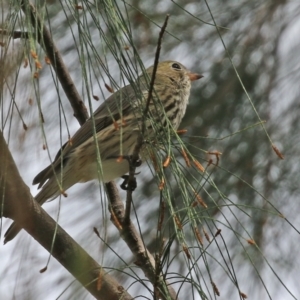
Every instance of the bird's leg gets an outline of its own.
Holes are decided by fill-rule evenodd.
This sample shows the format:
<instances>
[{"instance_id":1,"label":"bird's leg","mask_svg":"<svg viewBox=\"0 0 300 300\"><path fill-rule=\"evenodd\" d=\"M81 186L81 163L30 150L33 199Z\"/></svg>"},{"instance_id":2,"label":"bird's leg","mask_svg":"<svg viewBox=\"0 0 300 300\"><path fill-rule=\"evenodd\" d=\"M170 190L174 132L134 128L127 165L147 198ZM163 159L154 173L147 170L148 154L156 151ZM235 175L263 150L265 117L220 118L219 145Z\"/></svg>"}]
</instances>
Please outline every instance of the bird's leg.
<instances>
[{"instance_id":1,"label":"bird's leg","mask_svg":"<svg viewBox=\"0 0 300 300\"><path fill-rule=\"evenodd\" d=\"M137 185L135 175L140 174L138 173L134 173L136 167L137 167L141 166L142 162L141 158L139 156L138 159L133 159L133 156L131 155L127 155L129 156L123 156L123 158L127 160L129 165L129 175L123 175L122 177L124 180L122 184L119 186L124 190L129 190L133 191L136 189ZM133 174L133 176L130 175Z\"/></svg>"}]
</instances>

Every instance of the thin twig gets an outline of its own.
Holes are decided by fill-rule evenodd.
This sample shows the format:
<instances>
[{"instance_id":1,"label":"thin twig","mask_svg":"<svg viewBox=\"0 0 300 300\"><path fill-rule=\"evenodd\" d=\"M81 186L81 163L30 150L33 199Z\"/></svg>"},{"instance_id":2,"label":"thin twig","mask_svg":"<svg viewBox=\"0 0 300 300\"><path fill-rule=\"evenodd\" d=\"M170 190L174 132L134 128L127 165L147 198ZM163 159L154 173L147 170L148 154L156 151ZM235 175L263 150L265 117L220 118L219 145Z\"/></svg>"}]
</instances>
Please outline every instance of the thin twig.
<instances>
[{"instance_id":1,"label":"thin twig","mask_svg":"<svg viewBox=\"0 0 300 300\"><path fill-rule=\"evenodd\" d=\"M139 158L139 154L141 150L144 140L144 136L146 128L146 122L143 122L142 125L141 132L137 140L137 143L135 147L132 155L132 159L130 163L129 170L128 185L129 189L127 190L126 205L124 222L130 222L130 216L132 197L132 190L130 187L131 183L135 181L135 169L136 169L135 165ZM169 15L166 15L165 20L160 32L157 45L154 63L153 70L150 82L149 90L145 108L143 114L146 118L149 108L150 102L152 98L152 94L154 89L155 78L158 65L161 47L163 35L164 35L169 19Z\"/></svg>"},{"instance_id":2,"label":"thin twig","mask_svg":"<svg viewBox=\"0 0 300 300\"><path fill-rule=\"evenodd\" d=\"M154 87L155 78L158 65L161 47L163 35L164 35L168 22L169 18L169 14L167 14L163 25L160 32L156 50L155 58L154 62L153 71L151 78L148 96L145 109L144 112L145 117L148 111ZM145 123L142 124L145 126Z\"/></svg>"}]
</instances>

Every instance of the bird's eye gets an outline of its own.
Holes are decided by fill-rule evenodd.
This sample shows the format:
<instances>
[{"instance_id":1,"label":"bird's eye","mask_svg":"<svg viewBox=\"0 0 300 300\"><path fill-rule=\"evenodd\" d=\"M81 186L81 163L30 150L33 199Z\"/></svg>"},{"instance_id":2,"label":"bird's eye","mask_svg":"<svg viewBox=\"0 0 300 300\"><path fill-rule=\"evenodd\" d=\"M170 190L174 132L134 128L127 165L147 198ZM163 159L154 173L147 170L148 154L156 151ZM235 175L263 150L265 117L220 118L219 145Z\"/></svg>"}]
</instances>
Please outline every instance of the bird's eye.
<instances>
[{"instance_id":1,"label":"bird's eye","mask_svg":"<svg viewBox=\"0 0 300 300\"><path fill-rule=\"evenodd\" d=\"M173 63L172 66L173 69L181 70L181 66L177 63Z\"/></svg>"}]
</instances>

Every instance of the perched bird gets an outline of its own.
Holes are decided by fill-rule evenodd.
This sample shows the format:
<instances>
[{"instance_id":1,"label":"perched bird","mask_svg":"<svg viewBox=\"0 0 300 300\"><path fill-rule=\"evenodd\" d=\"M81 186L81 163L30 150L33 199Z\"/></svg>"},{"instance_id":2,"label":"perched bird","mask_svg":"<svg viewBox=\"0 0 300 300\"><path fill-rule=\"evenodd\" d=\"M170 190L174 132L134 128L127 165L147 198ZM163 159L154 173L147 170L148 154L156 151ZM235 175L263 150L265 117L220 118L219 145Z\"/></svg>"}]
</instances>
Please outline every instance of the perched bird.
<instances>
[{"instance_id":1,"label":"perched bird","mask_svg":"<svg viewBox=\"0 0 300 300\"><path fill-rule=\"evenodd\" d=\"M153 66L147 69L145 73L138 77L135 83L124 87L109 97L93 114L93 118L89 118L86 122L62 148L57 155L53 163L38 174L33 180L33 184L38 184L38 188L42 188L40 192L36 195L35 200L41 205L48 200L54 199L76 183L88 181L99 178L97 156L100 152L102 175L100 179L104 182L108 182L124 175L129 172L129 163L127 159L120 160L119 157L131 157L141 132L142 125L144 124L143 139L150 141L158 135L163 133L168 129L176 130L180 124L186 110L190 93L191 82L199 79L204 76L191 72L180 63L175 61L165 61L158 64L153 89L152 97L145 116L145 110L149 89L149 84L153 71ZM21 228L14 222L5 234L5 243L14 238ZM99 152L97 149L94 136L96 131Z\"/></svg>"}]
</instances>

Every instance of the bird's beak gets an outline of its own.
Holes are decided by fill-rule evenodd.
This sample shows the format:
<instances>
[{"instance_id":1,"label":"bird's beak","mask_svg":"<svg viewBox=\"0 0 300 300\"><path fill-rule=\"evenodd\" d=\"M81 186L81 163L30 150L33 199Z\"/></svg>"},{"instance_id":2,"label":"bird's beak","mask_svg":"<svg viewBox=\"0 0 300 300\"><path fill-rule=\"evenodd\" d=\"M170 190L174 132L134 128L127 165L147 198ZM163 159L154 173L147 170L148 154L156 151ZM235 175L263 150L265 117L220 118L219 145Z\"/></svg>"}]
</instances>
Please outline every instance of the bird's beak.
<instances>
[{"instance_id":1,"label":"bird's beak","mask_svg":"<svg viewBox=\"0 0 300 300\"><path fill-rule=\"evenodd\" d=\"M194 81L199 79L205 76L195 73L189 73L188 76L190 80L190 81Z\"/></svg>"}]
</instances>

